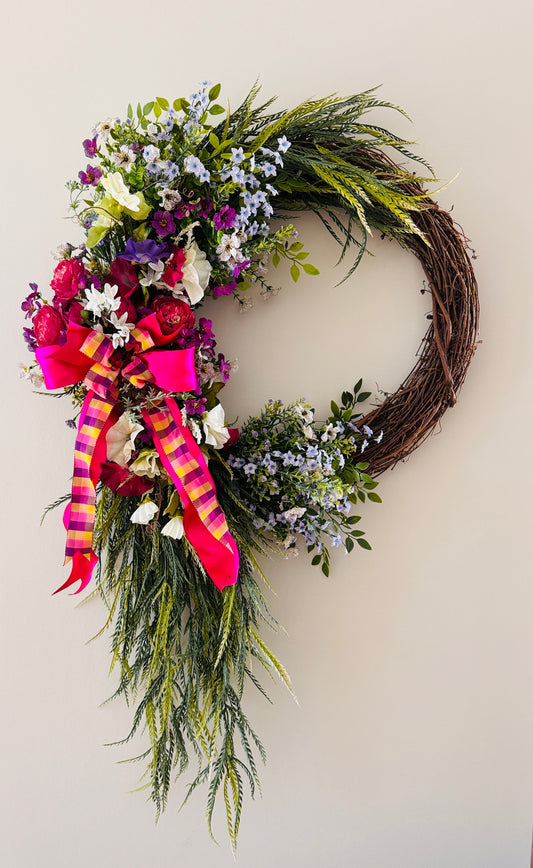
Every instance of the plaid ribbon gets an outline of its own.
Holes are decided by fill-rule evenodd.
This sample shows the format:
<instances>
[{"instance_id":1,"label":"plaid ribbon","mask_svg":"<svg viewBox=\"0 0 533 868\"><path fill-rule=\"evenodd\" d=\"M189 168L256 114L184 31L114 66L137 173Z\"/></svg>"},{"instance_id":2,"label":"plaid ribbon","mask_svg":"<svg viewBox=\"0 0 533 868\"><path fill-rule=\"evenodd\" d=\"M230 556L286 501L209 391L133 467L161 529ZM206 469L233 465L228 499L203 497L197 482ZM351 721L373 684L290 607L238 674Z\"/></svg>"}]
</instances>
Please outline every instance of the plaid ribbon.
<instances>
[{"instance_id":1,"label":"plaid ribbon","mask_svg":"<svg viewBox=\"0 0 533 868\"><path fill-rule=\"evenodd\" d=\"M215 486L202 453L187 427L182 424L180 410L174 399L166 398L166 408L153 408L143 411L143 417L153 433L154 443L163 464L176 486L184 507L184 531L209 575L219 589L236 582L239 564L238 548L229 531L224 513L217 501Z\"/></svg>"}]
</instances>

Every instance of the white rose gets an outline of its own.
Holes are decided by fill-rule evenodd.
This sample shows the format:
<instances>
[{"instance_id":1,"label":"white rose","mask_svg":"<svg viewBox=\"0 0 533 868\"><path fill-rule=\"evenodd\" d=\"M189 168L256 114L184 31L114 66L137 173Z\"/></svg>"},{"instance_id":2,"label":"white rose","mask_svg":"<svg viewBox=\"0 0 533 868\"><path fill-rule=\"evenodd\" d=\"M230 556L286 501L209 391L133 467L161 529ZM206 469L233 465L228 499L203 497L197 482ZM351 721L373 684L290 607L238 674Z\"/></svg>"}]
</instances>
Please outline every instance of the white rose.
<instances>
[{"instance_id":1,"label":"white rose","mask_svg":"<svg viewBox=\"0 0 533 868\"><path fill-rule=\"evenodd\" d=\"M230 435L225 423L225 418L224 409L220 403L208 412L203 414L202 421L205 437L205 442L209 445L211 445L220 450L229 439Z\"/></svg>"},{"instance_id":2,"label":"white rose","mask_svg":"<svg viewBox=\"0 0 533 868\"><path fill-rule=\"evenodd\" d=\"M205 253L198 246L194 239L185 250L185 262L183 268L183 276L180 285L176 286L176 289L185 289L189 297L191 304L197 304L202 298L207 287L212 269L212 267L208 261Z\"/></svg>"},{"instance_id":3,"label":"white rose","mask_svg":"<svg viewBox=\"0 0 533 868\"><path fill-rule=\"evenodd\" d=\"M134 212L139 210L141 201L139 196L131 193L125 184L120 172L114 172L102 178L100 182L110 197L114 199L118 204L127 209Z\"/></svg>"}]
</instances>

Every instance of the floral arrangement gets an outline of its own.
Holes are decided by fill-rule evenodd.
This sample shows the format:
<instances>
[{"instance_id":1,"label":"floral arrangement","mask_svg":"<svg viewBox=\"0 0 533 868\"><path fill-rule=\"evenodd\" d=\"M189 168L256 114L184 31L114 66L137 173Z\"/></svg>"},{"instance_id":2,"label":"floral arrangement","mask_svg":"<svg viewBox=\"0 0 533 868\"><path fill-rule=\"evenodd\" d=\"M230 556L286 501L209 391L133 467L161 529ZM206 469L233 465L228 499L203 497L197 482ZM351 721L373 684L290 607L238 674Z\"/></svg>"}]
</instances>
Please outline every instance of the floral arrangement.
<instances>
[{"instance_id":1,"label":"floral arrangement","mask_svg":"<svg viewBox=\"0 0 533 868\"><path fill-rule=\"evenodd\" d=\"M403 140L361 118L373 106L388 106L371 93L309 101L288 112L268 113L272 101L256 107L257 87L233 113L217 103L221 86L203 83L194 95L170 102L161 98L98 124L83 144L86 162L68 186L73 217L84 231L83 241L61 245L49 289L42 291L34 284L22 305L27 321L23 336L36 359L22 370L34 386L69 395L76 412L68 424L77 431L72 486L64 516L70 574L59 590L77 585L76 594L88 585L95 567L100 592L108 607L114 665L120 674L117 692L136 703L128 740L140 729L148 730L147 784L158 811L165 807L172 775L184 773L192 753L199 766L188 792L206 783L209 829L218 792L223 792L230 841L236 846L245 782L253 794L258 786L257 755L264 759L264 748L242 709L242 694L247 681L265 692L251 663L255 660L290 685L287 673L259 635L260 622L275 625L266 608L257 556L267 550L296 551L302 544L327 576L330 568L330 546L370 548L351 508L367 500L380 502L364 451L389 433L361 421L360 405L370 397L360 382L331 404L331 415L320 423L308 403L272 401L238 430L228 428L219 394L235 368L218 349L211 320L200 314L205 299L230 296L245 310L249 305L245 291L258 283L265 298L277 293L268 276L282 259L289 260L291 279L318 274L290 223L271 222L291 211L313 210L342 247L341 259L353 247L356 252L349 273L358 265L371 227L401 242L425 236L412 216L426 207L410 173L383 158L381 148L389 146L412 158Z\"/></svg>"}]
</instances>

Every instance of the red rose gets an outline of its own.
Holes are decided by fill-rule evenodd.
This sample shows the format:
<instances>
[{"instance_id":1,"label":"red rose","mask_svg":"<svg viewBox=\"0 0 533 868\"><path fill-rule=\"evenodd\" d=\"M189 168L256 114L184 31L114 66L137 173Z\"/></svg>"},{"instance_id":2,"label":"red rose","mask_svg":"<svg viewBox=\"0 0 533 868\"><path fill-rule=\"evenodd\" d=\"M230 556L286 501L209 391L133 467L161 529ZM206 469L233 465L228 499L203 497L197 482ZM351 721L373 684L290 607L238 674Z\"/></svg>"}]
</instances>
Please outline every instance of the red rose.
<instances>
[{"instance_id":1,"label":"red rose","mask_svg":"<svg viewBox=\"0 0 533 868\"><path fill-rule=\"evenodd\" d=\"M185 262L185 254L182 248L175 247L172 255L167 262L166 267L162 274L161 278L165 284L173 289L177 282L181 280L183 276L183 266Z\"/></svg>"},{"instance_id":2,"label":"red rose","mask_svg":"<svg viewBox=\"0 0 533 868\"><path fill-rule=\"evenodd\" d=\"M161 327L161 332L166 335L177 333L184 328L193 326L195 321L194 315L191 309L187 303L181 300L168 296L157 296L153 301L152 306Z\"/></svg>"},{"instance_id":3,"label":"red rose","mask_svg":"<svg viewBox=\"0 0 533 868\"><path fill-rule=\"evenodd\" d=\"M60 312L50 305L44 305L35 315L33 319L33 326L37 343L41 347L57 344L61 333L65 330L66 324L64 319Z\"/></svg>"},{"instance_id":4,"label":"red rose","mask_svg":"<svg viewBox=\"0 0 533 868\"><path fill-rule=\"evenodd\" d=\"M120 295L124 298L128 297L136 290L139 285L139 280L135 266L129 261L119 257L111 263L108 282L112 285L118 285Z\"/></svg>"},{"instance_id":5,"label":"red rose","mask_svg":"<svg viewBox=\"0 0 533 868\"><path fill-rule=\"evenodd\" d=\"M137 312L135 307L128 298L124 297L120 294L120 305L116 313L117 317L119 318L125 313L127 313L127 323L135 323L137 319Z\"/></svg>"},{"instance_id":6,"label":"red rose","mask_svg":"<svg viewBox=\"0 0 533 868\"><path fill-rule=\"evenodd\" d=\"M101 467L101 480L109 489L115 493L125 496L140 496L150 490L154 485L154 481L147 478L138 476L117 464L113 462L102 462Z\"/></svg>"},{"instance_id":7,"label":"red rose","mask_svg":"<svg viewBox=\"0 0 533 868\"><path fill-rule=\"evenodd\" d=\"M54 270L54 275L50 285L54 291L56 300L64 302L74 298L80 289L86 288L86 274L83 266L77 259L61 260Z\"/></svg>"}]
</instances>

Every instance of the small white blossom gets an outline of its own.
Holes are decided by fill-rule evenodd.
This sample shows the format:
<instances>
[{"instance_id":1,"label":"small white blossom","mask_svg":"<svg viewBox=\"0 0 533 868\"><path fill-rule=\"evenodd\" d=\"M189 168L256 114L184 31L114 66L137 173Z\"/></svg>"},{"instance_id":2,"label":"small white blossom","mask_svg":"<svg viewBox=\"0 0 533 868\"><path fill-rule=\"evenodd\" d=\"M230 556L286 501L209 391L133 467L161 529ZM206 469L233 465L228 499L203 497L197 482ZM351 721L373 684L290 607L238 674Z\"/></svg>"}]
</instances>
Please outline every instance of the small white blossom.
<instances>
[{"instance_id":1,"label":"small white blossom","mask_svg":"<svg viewBox=\"0 0 533 868\"><path fill-rule=\"evenodd\" d=\"M166 265L161 259L156 263L147 263L143 268L144 276L139 281L141 285L146 287L154 285L155 287L161 281L161 277Z\"/></svg>"},{"instance_id":2,"label":"small white blossom","mask_svg":"<svg viewBox=\"0 0 533 868\"><path fill-rule=\"evenodd\" d=\"M161 530L162 535L175 539L181 539L184 534L184 528L182 516L173 516Z\"/></svg>"},{"instance_id":3,"label":"small white blossom","mask_svg":"<svg viewBox=\"0 0 533 868\"><path fill-rule=\"evenodd\" d=\"M131 170L136 160L136 155L134 151L126 145L122 145L119 152L111 155L113 162L118 166L124 169L128 174Z\"/></svg>"},{"instance_id":4,"label":"small white blossom","mask_svg":"<svg viewBox=\"0 0 533 868\"><path fill-rule=\"evenodd\" d=\"M181 201L181 196L179 192L175 190L168 188L163 188L158 194L162 202L163 210L173 210Z\"/></svg>"},{"instance_id":5,"label":"small white blossom","mask_svg":"<svg viewBox=\"0 0 533 868\"><path fill-rule=\"evenodd\" d=\"M231 259L235 258L236 254L240 247L241 241L236 232L232 235L223 235L218 246L217 245L216 252L218 257L221 262L226 262Z\"/></svg>"},{"instance_id":6,"label":"small white blossom","mask_svg":"<svg viewBox=\"0 0 533 868\"><path fill-rule=\"evenodd\" d=\"M40 389L44 384L44 378L40 367L37 365L31 367L20 364L19 367L19 374L20 378L28 380L34 388Z\"/></svg>"},{"instance_id":7,"label":"small white blossom","mask_svg":"<svg viewBox=\"0 0 533 868\"><path fill-rule=\"evenodd\" d=\"M119 309L121 301L117 295L119 286L106 283L102 292L94 288L86 288L85 292L88 302L84 305L85 309L93 313L96 318L105 313L110 313Z\"/></svg>"},{"instance_id":8,"label":"small white blossom","mask_svg":"<svg viewBox=\"0 0 533 868\"><path fill-rule=\"evenodd\" d=\"M119 319L114 311L110 317L111 324L115 327L116 331L112 336L112 342L115 349L122 347L129 341L130 335L130 331L135 328L135 324L127 322L127 312L124 313Z\"/></svg>"},{"instance_id":9,"label":"small white blossom","mask_svg":"<svg viewBox=\"0 0 533 868\"><path fill-rule=\"evenodd\" d=\"M123 413L115 424L108 430L106 435L107 449L107 459L116 463L125 468L127 465L135 448L135 438L140 431L144 430L143 426L137 422L134 422L127 413Z\"/></svg>"},{"instance_id":10,"label":"small white blossom","mask_svg":"<svg viewBox=\"0 0 533 868\"><path fill-rule=\"evenodd\" d=\"M139 506L134 512L130 518L130 522L134 523L146 525L154 518L158 511L157 505L151 501L146 501Z\"/></svg>"}]
</instances>

